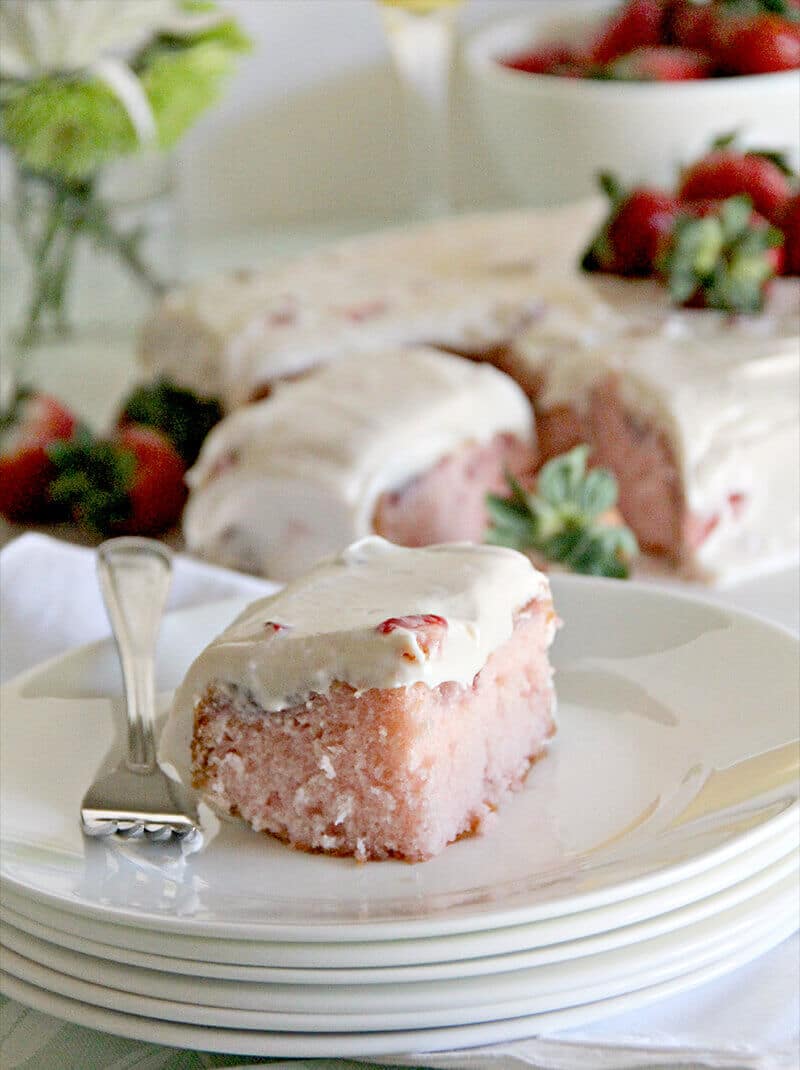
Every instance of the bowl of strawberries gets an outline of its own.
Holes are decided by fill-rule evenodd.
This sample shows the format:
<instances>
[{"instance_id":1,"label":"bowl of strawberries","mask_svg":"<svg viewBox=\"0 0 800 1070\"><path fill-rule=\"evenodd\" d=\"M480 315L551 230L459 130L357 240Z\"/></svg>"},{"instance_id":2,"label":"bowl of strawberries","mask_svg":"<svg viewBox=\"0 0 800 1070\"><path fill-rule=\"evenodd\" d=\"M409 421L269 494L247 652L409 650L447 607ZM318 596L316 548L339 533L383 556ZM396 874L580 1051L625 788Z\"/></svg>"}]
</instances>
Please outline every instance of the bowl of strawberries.
<instances>
[{"instance_id":1,"label":"bowl of strawberries","mask_svg":"<svg viewBox=\"0 0 800 1070\"><path fill-rule=\"evenodd\" d=\"M464 62L490 151L516 202L533 206L555 205L590 194L598 171L614 170L624 182L666 183L680 164L697 157L720 131L737 130L745 144L778 146L795 168L800 158L800 0L574 0L570 3L544 1L523 19L491 25L477 32L466 45Z\"/></svg>"}]
</instances>

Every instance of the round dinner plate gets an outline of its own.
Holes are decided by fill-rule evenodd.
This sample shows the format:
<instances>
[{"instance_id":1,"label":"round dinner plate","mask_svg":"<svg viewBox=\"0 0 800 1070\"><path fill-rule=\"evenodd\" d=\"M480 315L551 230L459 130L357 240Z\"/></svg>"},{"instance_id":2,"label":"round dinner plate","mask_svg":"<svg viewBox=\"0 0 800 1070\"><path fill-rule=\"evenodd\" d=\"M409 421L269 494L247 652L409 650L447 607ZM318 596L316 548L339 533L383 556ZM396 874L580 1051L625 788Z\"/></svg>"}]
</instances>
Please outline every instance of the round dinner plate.
<instances>
[{"instance_id":1,"label":"round dinner plate","mask_svg":"<svg viewBox=\"0 0 800 1070\"><path fill-rule=\"evenodd\" d=\"M83 791L122 745L122 720L114 706L120 683L111 642L95 644L33 670L4 688L0 770L0 877L10 890L83 917L167 933L257 941L347 943L475 933L572 914L651 892L739 858L796 821L798 784L787 749L796 735L798 639L774 626L717 605L634 584L561 576L552 579L556 605L565 625L554 646L561 726L547 757L533 767L522 790L504 804L496 824L487 834L458 841L426 864L370 863L306 854L233 823L224 823L201 852L186 857L177 850L84 841L76 819ZM236 608L229 603L186 610L165 620L160 647L159 682L166 691L179 681L192 658L231 618Z\"/></svg>"},{"instance_id":2,"label":"round dinner plate","mask_svg":"<svg viewBox=\"0 0 800 1070\"><path fill-rule=\"evenodd\" d=\"M351 966L327 967L320 964L330 952L341 958L348 945L288 945L289 952L302 948L311 965L303 967L255 965L211 960L226 942L210 938L194 943L195 959L172 956L165 951L173 941L193 939L147 933L132 927L106 926L98 933L100 924L4 893L0 921L53 945L100 958L170 974L226 980L287 984L381 984L483 976L574 959L620 948L683 928L734 906L767 889L798 869L797 834L769 841L752 852L748 859L754 875L731 884L731 875L738 876L739 861L720 866L711 874L721 890L709 891L704 875L702 886L695 877L676 887L612 905L604 910L544 921L529 927L512 927L480 934L370 944L362 942L351 946L355 960ZM446 959L447 954L475 954L479 937L490 952L479 957ZM703 898L692 900L691 884L701 888ZM235 941L228 950L235 956L246 945ZM142 941L161 947L161 951L144 951ZM401 952L404 961L397 965L386 961ZM359 966L364 957L382 965ZM269 956L272 945L264 945L262 954ZM564 939L571 923L573 937ZM94 938L105 935L109 942ZM588 936L580 933L588 925Z\"/></svg>"},{"instance_id":3,"label":"round dinner plate","mask_svg":"<svg viewBox=\"0 0 800 1070\"><path fill-rule=\"evenodd\" d=\"M356 1057L441 1051L514 1040L546 1032L576 1027L661 1000L713 980L775 947L793 931L794 919L758 935L702 967L685 972L669 980L612 997L558 1011L445 1028L347 1033L293 1033L283 1029L275 1031L230 1029L168 1021L125 1012L60 994L62 974L33 965L19 969L19 977L9 971L0 972L0 989L7 996L41 1011L93 1029L156 1043L231 1054L282 1057Z\"/></svg>"},{"instance_id":4,"label":"round dinner plate","mask_svg":"<svg viewBox=\"0 0 800 1070\"><path fill-rule=\"evenodd\" d=\"M71 983L58 980L60 994L135 1013L227 1028L284 1029L323 1032L441 1027L561 1009L645 987L700 967L785 922L798 922L797 864L792 872L770 888L704 920L663 935L618 949L559 963L516 969L486 977L455 978L402 984L292 985L188 978L117 963L61 948L6 925L2 938L6 970L13 972L28 968L31 980L37 971L24 966L23 959L71 978Z\"/></svg>"}]
</instances>

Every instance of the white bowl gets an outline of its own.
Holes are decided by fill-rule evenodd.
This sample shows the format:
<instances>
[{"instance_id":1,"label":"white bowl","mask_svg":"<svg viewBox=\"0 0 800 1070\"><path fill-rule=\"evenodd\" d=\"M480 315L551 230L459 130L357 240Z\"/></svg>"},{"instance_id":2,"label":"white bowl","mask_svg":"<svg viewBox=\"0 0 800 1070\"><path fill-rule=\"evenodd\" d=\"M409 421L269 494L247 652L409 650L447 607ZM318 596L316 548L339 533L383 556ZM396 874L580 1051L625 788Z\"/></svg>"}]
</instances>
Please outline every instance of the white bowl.
<instances>
[{"instance_id":1,"label":"white bowl","mask_svg":"<svg viewBox=\"0 0 800 1070\"><path fill-rule=\"evenodd\" d=\"M673 185L677 167L700 155L716 136L734 130L741 132L743 144L784 150L796 166L800 159L800 71L678 82L618 82L529 74L502 66L497 60L518 53L535 44L560 39L574 43L590 34L601 18L618 5L604 0L583 0L566 4L562 2L536 3L536 11L522 19L490 25L474 34L464 49L465 68L489 146L512 196L522 204L537 206L556 204L582 197L596 189L596 172L611 169L625 181Z\"/></svg>"}]
</instances>

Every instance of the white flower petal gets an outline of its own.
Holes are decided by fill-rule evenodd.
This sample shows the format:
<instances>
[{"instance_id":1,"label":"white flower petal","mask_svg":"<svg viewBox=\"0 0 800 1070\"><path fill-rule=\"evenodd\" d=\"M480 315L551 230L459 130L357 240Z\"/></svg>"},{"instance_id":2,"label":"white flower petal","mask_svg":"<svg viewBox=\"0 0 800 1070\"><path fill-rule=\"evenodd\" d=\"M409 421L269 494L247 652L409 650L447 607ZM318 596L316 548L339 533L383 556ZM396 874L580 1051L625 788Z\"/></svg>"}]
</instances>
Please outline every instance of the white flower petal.
<instances>
[{"instance_id":1,"label":"white flower petal","mask_svg":"<svg viewBox=\"0 0 800 1070\"><path fill-rule=\"evenodd\" d=\"M56 72L65 73L86 69L103 57L128 57L157 33L162 32L184 35L201 32L214 26L224 19L224 13L186 12L176 0L4 0L0 5L0 74L6 77L31 78Z\"/></svg>"},{"instance_id":2,"label":"white flower petal","mask_svg":"<svg viewBox=\"0 0 800 1070\"><path fill-rule=\"evenodd\" d=\"M155 120L150 103L139 79L127 65L119 60L107 58L98 60L91 66L90 71L112 91L124 107L136 131L140 143L147 144L155 141L157 132Z\"/></svg>"}]
</instances>

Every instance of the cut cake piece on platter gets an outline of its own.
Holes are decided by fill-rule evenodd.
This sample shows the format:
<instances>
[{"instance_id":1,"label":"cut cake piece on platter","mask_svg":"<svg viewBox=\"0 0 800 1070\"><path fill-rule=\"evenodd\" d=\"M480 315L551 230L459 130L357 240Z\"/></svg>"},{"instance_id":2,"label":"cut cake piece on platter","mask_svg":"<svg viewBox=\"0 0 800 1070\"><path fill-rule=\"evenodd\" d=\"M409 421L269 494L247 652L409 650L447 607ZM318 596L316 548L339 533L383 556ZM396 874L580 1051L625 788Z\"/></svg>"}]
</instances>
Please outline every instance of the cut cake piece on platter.
<instances>
[{"instance_id":1,"label":"cut cake piece on platter","mask_svg":"<svg viewBox=\"0 0 800 1070\"><path fill-rule=\"evenodd\" d=\"M458 837L485 829L508 794L519 787L555 729L555 700L548 651L557 627L548 581L525 556L507 548L459 544L408 550L373 536L356 543L274 595L253 603L197 658L177 692L158 755L216 808L301 849L369 859L428 860Z\"/></svg>"}]
</instances>

